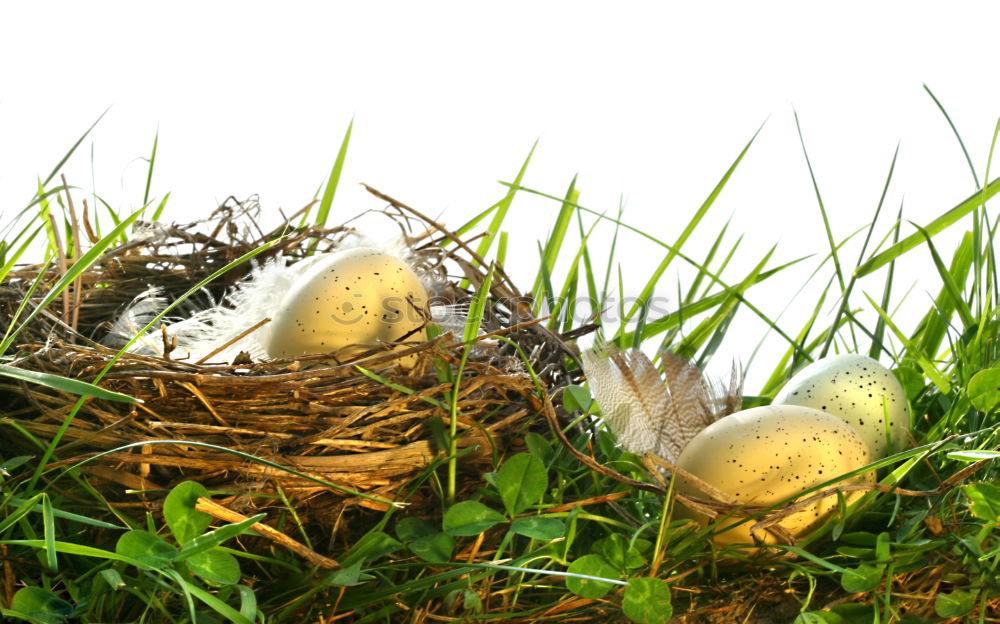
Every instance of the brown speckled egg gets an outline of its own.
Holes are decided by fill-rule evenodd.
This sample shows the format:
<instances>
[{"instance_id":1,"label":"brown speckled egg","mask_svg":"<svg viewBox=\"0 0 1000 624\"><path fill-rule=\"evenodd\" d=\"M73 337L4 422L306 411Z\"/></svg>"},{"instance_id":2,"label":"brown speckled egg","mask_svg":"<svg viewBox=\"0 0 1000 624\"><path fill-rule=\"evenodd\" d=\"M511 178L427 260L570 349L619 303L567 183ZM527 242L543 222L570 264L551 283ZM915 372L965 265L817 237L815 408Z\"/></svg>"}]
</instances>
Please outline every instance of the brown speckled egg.
<instances>
[{"instance_id":1,"label":"brown speckled egg","mask_svg":"<svg viewBox=\"0 0 1000 624\"><path fill-rule=\"evenodd\" d=\"M766 507L796 496L808 489L864 466L872 460L868 446L855 430L837 417L812 408L788 405L771 405L744 410L725 417L708 426L691 440L678 458L677 465L733 497L737 504ZM795 537L818 527L837 507L837 495L829 495L781 521L781 526ZM749 527L755 522L751 520L712 538L718 545L753 542ZM679 491L703 498L712 498L678 478ZM873 481L872 472L853 478L850 483ZM723 527L744 517L737 515L722 520ZM709 519L693 512L692 516L704 526ZM776 541L770 532L760 536L769 543ZM848 501L860 494L850 493Z\"/></svg>"},{"instance_id":2,"label":"brown speckled egg","mask_svg":"<svg viewBox=\"0 0 1000 624\"><path fill-rule=\"evenodd\" d=\"M335 252L311 266L285 296L273 318L264 346L271 357L282 358L321 353L333 353L340 359L384 343L389 343L403 339L412 343L426 339L423 327L428 297L420 279L406 263L394 256L375 249L362 247ZM399 360L402 365L413 365L413 357Z\"/></svg>"},{"instance_id":3,"label":"brown speckled egg","mask_svg":"<svg viewBox=\"0 0 1000 624\"><path fill-rule=\"evenodd\" d=\"M889 370L878 362L863 355L845 354L827 357L813 362L791 378L774 399L773 404L799 405L819 409L834 415L854 426L869 445L874 458L878 459L886 456L890 450L887 441L891 439L893 452L897 452L906 448L909 425L909 412L906 395L900 383Z\"/></svg>"}]
</instances>

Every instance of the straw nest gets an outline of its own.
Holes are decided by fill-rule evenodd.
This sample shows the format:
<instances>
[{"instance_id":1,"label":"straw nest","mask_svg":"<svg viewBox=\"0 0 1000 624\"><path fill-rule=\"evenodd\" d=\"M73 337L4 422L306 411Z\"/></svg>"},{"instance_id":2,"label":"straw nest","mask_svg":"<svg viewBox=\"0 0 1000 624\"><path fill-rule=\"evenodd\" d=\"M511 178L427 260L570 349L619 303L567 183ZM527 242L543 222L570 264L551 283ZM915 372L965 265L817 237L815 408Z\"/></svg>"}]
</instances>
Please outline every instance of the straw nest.
<instances>
[{"instance_id":1,"label":"straw nest","mask_svg":"<svg viewBox=\"0 0 1000 624\"><path fill-rule=\"evenodd\" d=\"M204 364L170 358L170 325L164 325L166 357L127 354L114 361L117 351L100 344L111 322L138 295L154 285L171 301L240 256L270 242L273 246L253 260L259 263L279 253L295 259L335 248L351 228L281 227L265 233L257 227L257 204L229 199L206 221L185 225L143 224L142 233L105 253L19 335L16 367L91 381L112 361L99 386L143 400L136 405L88 398L60 437L52 467L84 463L81 468L118 505L156 508L166 490L184 480L196 480L214 490L234 493L228 506L244 513L261 510L278 497L289 499L305 522L318 522L329 528L352 505L384 510L389 501L404 499L415 507L434 496L416 478L444 458L449 415L441 406L454 384L440 377L441 366L455 370L463 349L460 338L449 332L401 351L373 350L354 360L329 365L329 355L257 363L244 358L222 364ZM573 349L531 316L529 302L499 269L491 283L481 339L471 354L458 388L459 469L481 475L497 457L515 449L527 428L547 426L538 416L550 392L579 379ZM424 269L435 274L443 286L437 294L456 304L467 303L486 277L485 264L458 235L391 198L372 191L389 205L382 212L393 219ZM8 442L38 453L34 440L49 444L65 424L79 397L47 387L0 378L0 413L7 418ZM0 293L0 324L6 325L43 268L30 265L11 274ZM185 304L184 313L224 299L226 292L252 269L249 261L215 278ZM36 304L61 275L66 262L46 269L29 303ZM533 380L517 349L494 335L502 334L519 348L539 377ZM404 370L394 360L416 353L418 365ZM481 483L478 477L460 480L470 490Z\"/></svg>"}]
</instances>

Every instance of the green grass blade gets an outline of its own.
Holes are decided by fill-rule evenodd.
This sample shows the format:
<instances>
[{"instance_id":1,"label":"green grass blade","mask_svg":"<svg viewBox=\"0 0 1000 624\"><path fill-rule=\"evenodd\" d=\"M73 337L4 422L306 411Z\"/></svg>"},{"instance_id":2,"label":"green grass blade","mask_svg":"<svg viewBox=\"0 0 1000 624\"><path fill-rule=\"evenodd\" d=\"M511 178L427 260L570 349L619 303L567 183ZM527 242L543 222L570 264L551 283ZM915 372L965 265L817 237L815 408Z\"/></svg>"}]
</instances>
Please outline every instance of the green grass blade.
<instances>
[{"instance_id":1,"label":"green grass blade","mask_svg":"<svg viewBox=\"0 0 1000 624\"><path fill-rule=\"evenodd\" d=\"M155 136L150 158L149 160L146 184L143 199L143 205L148 204L153 174L156 158L158 143L159 130L157 129ZM154 222L158 218L158 214L153 217Z\"/></svg>"},{"instance_id":2,"label":"green grass blade","mask_svg":"<svg viewBox=\"0 0 1000 624\"><path fill-rule=\"evenodd\" d=\"M71 266L67 272L61 277L19 327L17 328L0 343L0 355L6 352L24 327L28 324L57 297L93 263L115 239L140 216L147 206L144 206L117 225L114 230L99 241Z\"/></svg>"},{"instance_id":3,"label":"green grass blade","mask_svg":"<svg viewBox=\"0 0 1000 624\"><path fill-rule=\"evenodd\" d=\"M500 206L501 202L497 202L479 213L455 230L456 235L461 236L469 232ZM439 242L440 246L445 247L449 245L455 244L455 241L448 236Z\"/></svg>"},{"instance_id":4,"label":"green grass blade","mask_svg":"<svg viewBox=\"0 0 1000 624\"><path fill-rule=\"evenodd\" d=\"M540 242L536 242L537 251L539 255L540 263L538 276L541 282L540 287L535 289L534 306L534 314L536 315L540 313L542 302L544 301L550 312L555 309L556 301L554 290L548 268L544 261L544 251Z\"/></svg>"},{"instance_id":5,"label":"green grass blade","mask_svg":"<svg viewBox=\"0 0 1000 624\"><path fill-rule=\"evenodd\" d=\"M687 357L692 357L706 342L714 332L722 326L725 321L736 309L742 300L746 290L756 282L764 267L774 253L776 247L772 247L743 280L732 289L710 317L702 321L681 343L678 347L678 354Z\"/></svg>"},{"instance_id":6,"label":"green grass blade","mask_svg":"<svg viewBox=\"0 0 1000 624\"><path fill-rule=\"evenodd\" d=\"M982 280L982 265L983 261L980 257L982 247L981 241L977 241L976 249L977 255L974 292L978 295L977 302L977 311L980 317L983 310L992 307L992 302L984 299L984 295L982 291L984 281L988 282L992 281L992 292L997 292L997 277L995 252L993 243L996 229L996 225L990 227L988 211L985 210L986 200L982 199L983 210L982 217L987 233L985 248L984 252L988 263L989 271L988 276L992 276L992 280ZM994 154L1000 130L1000 118L998 118L992 138L984 176L989 179Z\"/></svg>"},{"instance_id":7,"label":"green grass blade","mask_svg":"<svg viewBox=\"0 0 1000 624\"><path fill-rule=\"evenodd\" d=\"M0 268L0 283L2 283L21 257L25 253L29 246L44 226L38 225L31 232L27 239L21 244L19 248L10 255Z\"/></svg>"},{"instance_id":8,"label":"green grass blade","mask_svg":"<svg viewBox=\"0 0 1000 624\"><path fill-rule=\"evenodd\" d=\"M121 219L115 210L101 197L97 195L94 195L95 199L104 207L115 226L117 226L121 223ZM120 236L120 243L125 245L128 241L128 235L123 231ZM96 214L96 207L95 212Z\"/></svg>"},{"instance_id":9,"label":"green grass blade","mask_svg":"<svg viewBox=\"0 0 1000 624\"><path fill-rule=\"evenodd\" d=\"M588 236L585 234L581 211L577 211L576 214L579 234L583 253L584 275L586 282L590 308L592 313L597 312L600 301L587 240ZM593 224L588 230L592 232L594 228Z\"/></svg>"},{"instance_id":10,"label":"green grass blade","mask_svg":"<svg viewBox=\"0 0 1000 624\"><path fill-rule=\"evenodd\" d=\"M871 341L871 345L869 351L869 356L874 359L878 359L880 352L886 349L883 341L886 327L885 320L879 315ZM890 262L883 291L881 303L881 307L886 310L890 309L890 302L892 286L894 281L895 265L895 261ZM903 204L901 202L893 232L893 244L898 242L901 228L903 209Z\"/></svg>"},{"instance_id":11,"label":"green grass blade","mask_svg":"<svg viewBox=\"0 0 1000 624\"><path fill-rule=\"evenodd\" d=\"M570 264L570 268L555 307L551 312L552 317L549 322L549 328L555 330L559 328L561 319L562 331L568 331L572 322L575 310L576 296L578 291L579 269L582 260L584 260L588 241L599 221L595 221L587 232L581 232L581 241L574 257ZM595 302L591 307L597 307Z\"/></svg>"},{"instance_id":12,"label":"green grass blade","mask_svg":"<svg viewBox=\"0 0 1000 624\"><path fill-rule=\"evenodd\" d=\"M28 290L23 297L10 321L0 344L4 344L9 340L13 340L12 335L17 329L19 320L28 306L37 289L44 281L43 277L51 266L53 259L50 254L43 263L38 275L32 282Z\"/></svg>"},{"instance_id":13,"label":"green grass blade","mask_svg":"<svg viewBox=\"0 0 1000 624\"><path fill-rule=\"evenodd\" d=\"M702 284L706 276L704 270L699 269L688 288L686 293L681 300L684 305L691 303L699 293ZM722 227L701 264L704 267L710 266L716 255L727 232L730 222L728 219L725 225ZM722 267L716 270L716 274L720 274L742 240L741 236L736 242L722 262Z\"/></svg>"},{"instance_id":14,"label":"green grass blade","mask_svg":"<svg viewBox=\"0 0 1000 624\"><path fill-rule=\"evenodd\" d=\"M110 109L109 106L93 123L73 145L69 150L57 164L43 182L43 185L48 185L57 174L83 141L104 117Z\"/></svg>"},{"instance_id":15,"label":"green grass blade","mask_svg":"<svg viewBox=\"0 0 1000 624\"><path fill-rule=\"evenodd\" d=\"M887 176L873 217L861 249L857 263L861 263L868 248L876 224L880 215L893 175L899 152L899 143L897 143ZM850 303L850 296L858 278L856 274L852 274L848 284L842 293L841 302L832 324L837 327L840 316L847 310ZM835 336L835 332L831 332L826 343L818 356L825 357L829 351ZM839 279L843 279L838 266L837 274ZM831 234L828 228L827 233ZM891 280L891 275L887 282Z\"/></svg>"},{"instance_id":16,"label":"green grass blade","mask_svg":"<svg viewBox=\"0 0 1000 624\"><path fill-rule=\"evenodd\" d=\"M81 515L53 508L53 517L62 519L99 528L113 530L120 530L122 527L118 525ZM15 496L10 496L6 499L10 504L21 505L28 503L35 503L28 505L27 511L40 512L43 510L41 504L37 502L38 497L45 495L41 493L27 501L22 498ZM0 532L1 534L7 525L0 526Z\"/></svg>"},{"instance_id":17,"label":"green grass blade","mask_svg":"<svg viewBox=\"0 0 1000 624\"><path fill-rule=\"evenodd\" d=\"M353 118L347 129L339 150L333 167L326 183L323 195L317 212L315 224L319 227L325 226L331 210L332 205L346 157L353 127Z\"/></svg>"},{"instance_id":18,"label":"green grass blade","mask_svg":"<svg viewBox=\"0 0 1000 624\"><path fill-rule=\"evenodd\" d=\"M554 271L556 262L558 257L576 205L579 199L579 191L576 187L577 177L574 176L566 193L555 223L551 232L547 239L542 252L541 260L544 271L540 270L536 276L532 292L537 293L542 281L543 273L547 272L550 277Z\"/></svg>"},{"instance_id":19,"label":"green grass blade","mask_svg":"<svg viewBox=\"0 0 1000 624\"><path fill-rule=\"evenodd\" d=\"M508 233L504 231L499 232L498 247L496 257L496 262L501 267L505 266L508 246Z\"/></svg>"},{"instance_id":20,"label":"green grass blade","mask_svg":"<svg viewBox=\"0 0 1000 624\"><path fill-rule=\"evenodd\" d=\"M903 344L906 349L906 357L915 361L924 373L943 395L951 392L951 385L947 378L934 366L929 358L925 357L921 351L913 345L896 325L888 314L865 292L865 296L874 310L885 320L887 326Z\"/></svg>"},{"instance_id":21,"label":"green grass blade","mask_svg":"<svg viewBox=\"0 0 1000 624\"><path fill-rule=\"evenodd\" d=\"M152 221L159 221L164 211L168 201L170 197L170 191L164 195L164 196L158 205L153 214L151 218Z\"/></svg>"},{"instance_id":22,"label":"green grass blade","mask_svg":"<svg viewBox=\"0 0 1000 624\"><path fill-rule=\"evenodd\" d=\"M449 426L446 501L448 505L454 504L457 485L458 441L458 423L460 387L465 366L471 350L478 337L488 302L494 274L494 264L491 263L484 280L473 296L470 303L462 338L464 346L451 393L451 402L449 410Z\"/></svg>"},{"instance_id":23,"label":"green grass blade","mask_svg":"<svg viewBox=\"0 0 1000 624\"><path fill-rule=\"evenodd\" d=\"M979 180L974 165L966 147L955 125L946 110L927 84L924 84L923 87L945 118L957 140L960 146L974 179L976 189L980 188Z\"/></svg>"},{"instance_id":24,"label":"green grass blade","mask_svg":"<svg viewBox=\"0 0 1000 624\"><path fill-rule=\"evenodd\" d=\"M928 248L931 254L935 266L942 280L945 291L951 299L951 308L957 311L965 327L969 328L975 324L971 311L963 296L955 277L945 266L930 237L923 228L916 224L910 223L926 236ZM974 250L975 244L969 246ZM966 277L962 275L960 279Z\"/></svg>"},{"instance_id":25,"label":"green grass blade","mask_svg":"<svg viewBox=\"0 0 1000 624\"><path fill-rule=\"evenodd\" d=\"M750 309L755 309L746 299L736 293L736 287L727 285L716 279L713 273L707 272L710 277L722 286L722 290L692 303L684 308L684 315L677 311L665 315L647 323L645 329L643 340L679 326L685 319L719 306L731 297L735 296ZM803 257L758 274L753 281L754 284L762 282L775 274L800 262L807 257ZM769 318L761 312L757 315L775 331L784 337L797 350L800 346ZM622 337L620 344L630 344L633 340L633 332L626 332Z\"/></svg>"},{"instance_id":26,"label":"green grass blade","mask_svg":"<svg viewBox=\"0 0 1000 624\"><path fill-rule=\"evenodd\" d=\"M623 203L620 198L617 216L613 221L614 225L613 235L609 251L604 280L601 291L601 296L598 308L598 313L600 313L600 308L603 308L607 299L611 276L615 258L618 240L622 225L622 217L624 209ZM605 218L602 212L601 219Z\"/></svg>"},{"instance_id":27,"label":"green grass blade","mask_svg":"<svg viewBox=\"0 0 1000 624\"><path fill-rule=\"evenodd\" d=\"M800 362L804 359L809 362L808 358L800 358L799 354L813 352L806 346L809 335L814 327L828 295L829 290L832 285L833 276L831 276L819 297L811 315L806 321L796 336L796 343L800 348L789 347L784 354L773 371L760 390L761 396L772 396L776 391L797 369ZM831 330L825 333L828 337L836 334L835 329L840 319L839 317L834 319Z\"/></svg>"},{"instance_id":28,"label":"green grass blade","mask_svg":"<svg viewBox=\"0 0 1000 624\"><path fill-rule=\"evenodd\" d=\"M662 275L676 257L687 240L704 217L728 182L755 140L763 125L754 134L744 147L738 156L689 221L673 246L668 247L667 254L650 277L637 299L623 321L623 328L636 312L652 295L657 283Z\"/></svg>"},{"instance_id":29,"label":"green grass blade","mask_svg":"<svg viewBox=\"0 0 1000 624\"><path fill-rule=\"evenodd\" d=\"M107 390L91 384L62 376L28 370L0 363L0 376L6 377L37 384L57 390L83 396L87 396L119 402L134 403L141 403L142 401L127 395Z\"/></svg>"},{"instance_id":30,"label":"green grass blade","mask_svg":"<svg viewBox=\"0 0 1000 624\"><path fill-rule=\"evenodd\" d=\"M503 199L495 205L495 211L489 225L487 227L485 235L477 247L476 251L478 256L485 259L487 254L499 232L506 217L515 195L516 191L509 188ZM515 185L519 185L523 179L538 142L536 138L515 179Z\"/></svg>"},{"instance_id":31,"label":"green grass blade","mask_svg":"<svg viewBox=\"0 0 1000 624\"><path fill-rule=\"evenodd\" d=\"M948 325L953 309L953 298L943 287L934 301L934 307L927 312L914 333L913 340L910 344L922 355L932 360L940 348L948 329ZM956 283L963 283L972 265L972 234L967 232L960 244L954 253L949 271Z\"/></svg>"},{"instance_id":32,"label":"green grass blade","mask_svg":"<svg viewBox=\"0 0 1000 624\"><path fill-rule=\"evenodd\" d=\"M1000 191L1000 177L992 181L983 189L972 194L966 199L928 224L924 228L930 236L934 236L955 223L978 207L982 205ZM855 275L860 277L871 273L926 241L924 234L920 232L916 232L882 252L869 259L855 271Z\"/></svg>"},{"instance_id":33,"label":"green grass blade","mask_svg":"<svg viewBox=\"0 0 1000 624\"><path fill-rule=\"evenodd\" d=\"M58 569L58 561L56 547L56 539L55 522L51 500L47 494L43 494L41 498L42 513L43 519L43 534L45 545L46 565L47 571L55 573Z\"/></svg>"},{"instance_id":34,"label":"green grass blade","mask_svg":"<svg viewBox=\"0 0 1000 624\"><path fill-rule=\"evenodd\" d=\"M798 116L797 111L793 111L794 120L814 191L819 207L835 269L840 289L842 294L846 291L846 287L837 250L829 220L810 159L805 144Z\"/></svg>"}]
</instances>

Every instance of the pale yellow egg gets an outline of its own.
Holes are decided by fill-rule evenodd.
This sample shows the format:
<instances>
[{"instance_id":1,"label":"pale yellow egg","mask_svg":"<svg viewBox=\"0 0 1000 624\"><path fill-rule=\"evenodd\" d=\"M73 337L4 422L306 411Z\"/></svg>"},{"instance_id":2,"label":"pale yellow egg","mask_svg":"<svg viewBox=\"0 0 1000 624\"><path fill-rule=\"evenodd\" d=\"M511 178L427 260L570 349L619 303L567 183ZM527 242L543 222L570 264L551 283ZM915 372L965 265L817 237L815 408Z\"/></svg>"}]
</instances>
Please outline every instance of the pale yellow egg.
<instances>
[{"instance_id":1,"label":"pale yellow egg","mask_svg":"<svg viewBox=\"0 0 1000 624\"><path fill-rule=\"evenodd\" d=\"M378 346L403 341L414 344L426 339L425 327L428 297L420 278L405 262L394 256L373 248L362 247L335 252L315 262L285 295L271 323L263 345L271 358L287 358L310 354L330 353L340 360ZM399 361L404 365L411 365L416 361L412 355Z\"/></svg>"},{"instance_id":2,"label":"pale yellow egg","mask_svg":"<svg viewBox=\"0 0 1000 624\"><path fill-rule=\"evenodd\" d=\"M677 465L730 496L737 505L767 507L795 497L811 488L864 466L871 461L870 449L856 431L839 418L812 408L789 405L771 405L744 410L722 418L704 429L691 440L678 458ZM782 520L780 526L794 536L800 536L820 526L838 506L837 495L830 494ZM717 545L754 542L750 529L756 520L751 520L713 537ZM678 478L679 492L707 499L712 497ZM851 478L850 483L871 482L875 476L870 472ZM722 521L721 529L747 516L738 512ZM709 522L708 517L696 512L687 513L704 526ZM778 541L772 534L765 532L758 536L768 543ZM847 496L849 501L860 494L856 492Z\"/></svg>"}]
</instances>

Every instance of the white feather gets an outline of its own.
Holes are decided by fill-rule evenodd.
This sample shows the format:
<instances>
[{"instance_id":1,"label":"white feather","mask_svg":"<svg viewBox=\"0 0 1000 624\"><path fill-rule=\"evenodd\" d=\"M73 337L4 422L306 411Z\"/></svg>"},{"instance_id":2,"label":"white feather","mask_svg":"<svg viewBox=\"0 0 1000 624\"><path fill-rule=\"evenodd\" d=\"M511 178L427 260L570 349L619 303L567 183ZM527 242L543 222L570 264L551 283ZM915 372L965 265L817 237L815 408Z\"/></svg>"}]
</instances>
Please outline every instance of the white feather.
<instances>
[{"instance_id":1,"label":"white feather","mask_svg":"<svg viewBox=\"0 0 1000 624\"><path fill-rule=\"evenodd\" d=\"M312 265L331 254L316 254L297 263L284 256L277 256L253 268L247 276L236 284L221 303L195 313L188 318L166 323L168 336L178 343L169 358L193 363L201 360L264 319L273 318L289 290ZM105 341L109 344L123 345L167 305L154 289L150 295L137 297L115 322ZM230 363L243 351L256 362L270 359L264 347L269 336L270 326L265 324L212 356L210 363ZM364 246L373 247L397 257L416 269L411 250L402 239L377 243L359 234L340 242L338 250ZM442 324L445 330L457 328L460 336L465 316L454 306L431 306L432 318ZM129 350L136 353L163 356L162 330L157 326L138 340ZM430 293L435 285L434 278L421 271L416 271Z\"/></svg>"}]
</instances>

